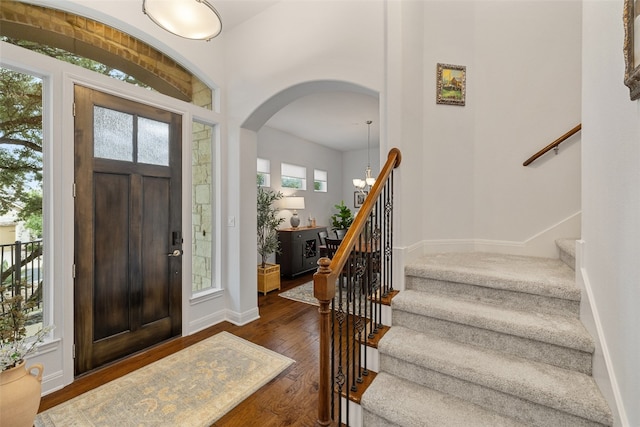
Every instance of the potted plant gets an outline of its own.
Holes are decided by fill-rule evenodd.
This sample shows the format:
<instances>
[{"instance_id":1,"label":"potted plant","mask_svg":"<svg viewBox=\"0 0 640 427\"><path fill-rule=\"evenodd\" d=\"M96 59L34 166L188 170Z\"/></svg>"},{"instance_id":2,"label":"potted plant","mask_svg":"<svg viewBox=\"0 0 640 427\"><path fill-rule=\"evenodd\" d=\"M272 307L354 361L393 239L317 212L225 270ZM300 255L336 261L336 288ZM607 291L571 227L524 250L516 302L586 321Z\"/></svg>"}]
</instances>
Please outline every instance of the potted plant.
<instances>
[{"instance_id":1,"label":"potted plant","mask_svg":"<svg viewBox=\"0 0 640 427\"><path fill-rule=\"evenodd\" d=\"M276 264L271 264L267 263L267 258L274 253L279 253L279 243L277 232L277 228L285 219L278 217L278 209L272 204L283 197L282 193L278 192L258 186L257 195L257 250L261 257L261 263L258 267L258 291L264 294L274 289L280 289L280 266Z\"/></svg>"},{"instance_id":2,"label":"potted plant","mask_svg":"<svg viewBox=\"0 0 640 427\"><path fill-rule=\"evenodd\" d=\"M352 223L354 219L353 215L351 211L344 203L342 200L341 203L334 206L338 211L338 212L332 215L331 218L332 226L334 230L347 230Z\"/></svg>"},{"instance_id":3,"label":"potted plant","mask_svg":"<svg viewBox=\"0 0 640 427\"><path fill-rule=\"evenodd\" d=\"M35 364L26 370L26 357L37 351L37 345L43 342L44 338L52 328L52 326L39 329L35 336L27 337L26 323L28 314L35 305L35 301L24 301L24 297L20 292L22 287L19 283L13 287L16 293L12 297L8 286L0 286L0 411L3 423L14 426L32 426L39 406L41 395L41 384L43 369L42 364Z\"/></svg>"}]
</instances>

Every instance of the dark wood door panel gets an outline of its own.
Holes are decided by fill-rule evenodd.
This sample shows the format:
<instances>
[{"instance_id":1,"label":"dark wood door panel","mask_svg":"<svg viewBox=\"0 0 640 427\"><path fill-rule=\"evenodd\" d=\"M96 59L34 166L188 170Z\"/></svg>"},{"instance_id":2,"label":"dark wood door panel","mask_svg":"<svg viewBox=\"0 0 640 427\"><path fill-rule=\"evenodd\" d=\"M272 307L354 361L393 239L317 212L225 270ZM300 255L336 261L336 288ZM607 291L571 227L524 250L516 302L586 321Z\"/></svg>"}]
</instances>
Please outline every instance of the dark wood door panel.
<instances>
[{"instance_id":1,"label":"dark wood door panel","mask_svg":"<svg viewBox=\"0 0 640 427\"><path fill-rule=\"evenodd\" d=\"M181 334L182 309L181 257L168 257L173 250L182 250L181 231L181 119L179 115L79 86L75 86L76 113L75 128L75 256L76 272L74 294L76 357L76 375ZM138 131L139 117L148 127L150 122L164 130L167 139L158 140ZM146 144L145 157L138 162L138 138ZM149 148L161 147L164 156L149 155Z\"/></svg>"},{"instance_id":2,"label":"dark wood door panel","mask_svg":"<svg viewBox=\"0 0 640 427\"><path fill-rule=\"evenodd\" d=\"M117 360L134 353L171 338L176 335L171 333L171 318L165 318L158 321L148 324L136 331L136 339L132 340L130 334L126 332L97 341L93 345L93 363L96 367Z\"/></svg>"},{"instance_id":3,"label":"dark wood door panel","mask_svg":"<svg viewBox=\"0 0 640 427\"><path fill-rule=\"evenodd\" d=\"M126 175L108 174L94 174L94 183L95 187L94 196L94 256L93 303L94 307L93 318L95 319L93 340L95 341L130 330L131 328L129 313L130 307L130 282L129 278L130 264L129 248L130 188L130 177Z\"/></svg>"},{"instance_id":4,"label":"dark wood door panel","mask_svg":"<svg viewBox=\"0 0 640 427\"><path fill-rule=\"evenodd\" d=\"M141 238L143 247L148 248L142 254L142 275L141 279L142 289L142 325L170 316L169 279L171 274L169 265L173 258L168 256L173 247L170 240L171 233L169 213L170 201L170 183L168 179L145 177L143 181L142 227Z\"/></svg>"}]
</instances>

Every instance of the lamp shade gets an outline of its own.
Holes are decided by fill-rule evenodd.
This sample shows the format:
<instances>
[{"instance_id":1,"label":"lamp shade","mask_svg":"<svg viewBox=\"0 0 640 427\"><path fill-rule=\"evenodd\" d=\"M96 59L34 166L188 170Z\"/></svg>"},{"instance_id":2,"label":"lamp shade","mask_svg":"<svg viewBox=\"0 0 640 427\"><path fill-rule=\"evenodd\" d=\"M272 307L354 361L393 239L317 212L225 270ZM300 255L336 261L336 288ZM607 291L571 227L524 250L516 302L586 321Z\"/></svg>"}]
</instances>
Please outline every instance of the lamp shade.
<instances>
[{"instance_id":1,"label":"lamp shade","mask_svg":"<svg viewBox=\"0 0 640 427\"><path fill-rule=\"evenodd\" d=\"M143 0L143 11L151 20L164 29L174 34L185 38L199 40L208 40L217 36L221 32L222 26L220 17L214 7L207 0Z\"/></svg>"},{"instance_id":2,"label":"lamp shade","mask_svg":"<svg viewBox=\"0 0 640 427\"><path fill-rule=\"evenodd\" d=\"M305 207L304 197L295 196L293 197L287 197L283 199L283 201L282 208L291 210L304 209Z\"/></svg>"}]
</instances>

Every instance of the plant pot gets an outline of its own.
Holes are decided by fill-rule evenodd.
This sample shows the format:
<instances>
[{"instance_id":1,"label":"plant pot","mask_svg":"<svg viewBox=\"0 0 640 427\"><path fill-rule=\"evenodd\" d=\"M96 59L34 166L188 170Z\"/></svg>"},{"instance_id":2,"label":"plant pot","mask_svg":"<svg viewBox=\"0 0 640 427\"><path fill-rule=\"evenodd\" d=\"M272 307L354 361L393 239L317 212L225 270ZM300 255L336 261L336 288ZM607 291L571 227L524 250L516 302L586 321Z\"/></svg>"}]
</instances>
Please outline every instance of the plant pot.
<instances>
[{"instance_id":1,"label":"plant pot","mask_svg":"<svg viewBox=\"0 0 640 427\"><path fill-rule=\"evenodd\" d=\"M0 424L4 426L23 427L33 427L39 406L41 397L41 384L43 369L42 364L34 364L28 370L25 368L26 362L23 361L16 367L0 372ZM38 372L34 375L33 373L34 369Z\"/></svg>"},{"instance_id":2,"label":"plant pot","mask_svg":"<svg viewBox=\"0 0 640 427\"><path fill-rule=\"evenodd\" d=\"M264 268L258 265L258 292L262 292L264 296L270 291L276 289L280 290L280 265L276 264L266 264Z\"/></svg>"}]
</instances>

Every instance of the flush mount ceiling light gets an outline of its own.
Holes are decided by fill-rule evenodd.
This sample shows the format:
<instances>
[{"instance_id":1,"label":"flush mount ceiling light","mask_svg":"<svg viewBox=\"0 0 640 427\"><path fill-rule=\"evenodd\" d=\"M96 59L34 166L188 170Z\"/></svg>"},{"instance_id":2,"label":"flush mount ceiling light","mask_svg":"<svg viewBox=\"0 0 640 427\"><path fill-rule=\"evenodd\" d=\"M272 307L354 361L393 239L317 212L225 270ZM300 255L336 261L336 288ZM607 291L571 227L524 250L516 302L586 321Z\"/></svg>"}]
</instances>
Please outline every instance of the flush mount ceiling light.
<instances>
[{"instance_id":1,"label":"flush mount ceiling light","mask_svg":"<svg viewBox=\"0 0 640 427\"><path fill-rule=\"evenodd\" d=\"M213 6L205 0L143 0L143 11L151 20L164 29L174 34L185 38L199 40L209 40L220 34L222 27L220 16Z\"/></svg>"}]
</instances>

